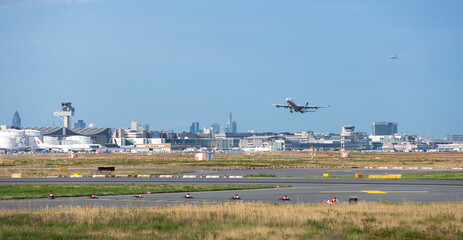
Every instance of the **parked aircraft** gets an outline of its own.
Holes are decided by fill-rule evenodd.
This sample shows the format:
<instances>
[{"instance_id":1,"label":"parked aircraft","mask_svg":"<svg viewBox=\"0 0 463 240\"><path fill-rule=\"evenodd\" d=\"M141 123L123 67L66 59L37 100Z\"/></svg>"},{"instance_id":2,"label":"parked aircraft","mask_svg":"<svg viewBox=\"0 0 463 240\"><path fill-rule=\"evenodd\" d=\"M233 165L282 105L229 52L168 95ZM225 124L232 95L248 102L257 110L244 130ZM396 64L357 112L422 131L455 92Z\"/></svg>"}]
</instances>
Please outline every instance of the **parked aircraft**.
<instances>
[{"instance_id":1,"label":"parked aircraft","mask_svg":"<svg viewBox=\"0 0 463 240\"><path fill-rule=\"evenodd\" d=\"M295 101L288 97L289 98L286 98L287 105L272 104L274 105L278 108L282 108L281 107L285 108L289 108L291 113L296 112L304 113L307 112L316 112L307 109L313 109L326 108L330 106L309 106L307 102L306 105L298 105Z\"/></svg>"},{"instance_id":2,"label":"parked aircraft","mask_svg":"<svg viewBox=\"0 0 463 240\"><path fill-rule=\"evenodd\" d=\"M271 150L270 148L266 147L254 147L250 148L243 148L243 151L246 152L270 152Z\"/></svg>"},{"instance_id":3,"label":"parked aircraft","mask_svg":"<svg viewBox=\"0 0 463 240\"><path fill-rule=\"evenodd\" d=\"M39 149L44 149L54 151L66 152L73 151L93 151L97 150L102 146L99 144L76 144L56 145L51 145L42 143L42 141L37 137L35 137L35 140Z\"/></svg>"}]
</instances>

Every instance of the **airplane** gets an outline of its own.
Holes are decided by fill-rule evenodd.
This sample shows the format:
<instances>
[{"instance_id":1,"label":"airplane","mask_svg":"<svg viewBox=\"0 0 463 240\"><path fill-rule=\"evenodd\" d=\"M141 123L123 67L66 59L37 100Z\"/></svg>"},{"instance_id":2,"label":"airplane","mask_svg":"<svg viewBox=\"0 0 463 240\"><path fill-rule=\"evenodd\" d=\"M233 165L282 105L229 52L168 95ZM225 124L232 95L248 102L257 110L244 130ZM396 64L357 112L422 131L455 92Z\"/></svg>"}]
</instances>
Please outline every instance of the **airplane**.
<instances>
[{"instance_id":1,"label":"airplane","mask_svg":"<svg viewBox=\"0 0 463 240\"><path fill-rule=\"evenodd\" d=\"M398 57L398 55L396 54L391 56L390 55L390 59L397 59Z\"/></svg>"},{"instance_id":2,"label":"airplane","mask_svg":"<svg viewBox=\"0 0 463 240\"><path fill-rule=\"evenodd\" d=\"M253 152L270 152L271 150L270 148L266 147L252 147L250 148L243 148L243 151L248 153Z\"/></svg>"},{"instance_id":3,"label":"airplane","mask_svg":"<svg viewBox=\"0 0 463 240\"><path fill-rule=\"evenodd\" d=\"M307 112L316 112L308 109L313 109L326 108L330 106L309 106L307 102L306 105L299 105L293 101L290 97L286 98L287 105L272 104L274 105L278 108L284 107L285 108L290 108L290 112L293 113L293 111L296 112L304 113Z\"/></svg>"},{"instance_id":4,"label":"airplane","mask_svg":"<svg viewBox=\"0 0 463 240\"><path fill-rule=\"evenodd\" d=\"M75 151L93 151L97 150L102 146L99 144L76 144L56 145L49 145L43 144L41 140L37 137L35 137L35 140L39 149L44 149L48 150L64 152Z\"/></svg>"}]
</instances>

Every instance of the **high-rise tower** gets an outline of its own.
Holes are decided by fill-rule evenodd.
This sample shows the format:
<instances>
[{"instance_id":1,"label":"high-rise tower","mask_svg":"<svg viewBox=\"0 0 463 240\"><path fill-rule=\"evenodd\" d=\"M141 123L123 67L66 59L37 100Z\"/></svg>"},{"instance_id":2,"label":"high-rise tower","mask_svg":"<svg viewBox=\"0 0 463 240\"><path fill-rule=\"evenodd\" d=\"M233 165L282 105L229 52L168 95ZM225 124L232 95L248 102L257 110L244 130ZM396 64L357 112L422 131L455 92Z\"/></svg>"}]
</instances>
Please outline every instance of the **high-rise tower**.
<instances>
[{"instance_id":1,"label":"high-rise tower","mask_svg":"<svg viewBox=\"0 0 463 240\"><path fill-rule=\"evenodd\" d=\"M190 133L193 133L198 134L199 132L199 122L196 121L192 123L190 127Z\"/></svg>"},{"instance_id":2,"label":"high-rise tower","mask_svg":"<svg viewBox=\"0 0 463 240\"><path fill-rule=\"evenodd\" d=\"M233 121L231 127L232 125L231 129L231 133L237 133L237 122L235 121Z\"/></svg>"},{"instance_id":3,"label":"high-rise tower","mask_svg":"<svg viewBox=\"0 0 463 240\"><path fill-rule=\"evenodd\" d=\"M229 115L229 121L227 123L227 131L225 132L229 133L232 133L232 112L230 112Z\"/></svg>"},{"instance_id":4,"label":"high-rise tower","mask_svg":"<svg viewBox=\"0 0 463 240\"><path fill-rule=\"evenodd\" d=\"M16 111L12 119L12 127L15 127L20 128L21 126L21 119L19 115L18 111Z\"/></svg>"}]
</instances>

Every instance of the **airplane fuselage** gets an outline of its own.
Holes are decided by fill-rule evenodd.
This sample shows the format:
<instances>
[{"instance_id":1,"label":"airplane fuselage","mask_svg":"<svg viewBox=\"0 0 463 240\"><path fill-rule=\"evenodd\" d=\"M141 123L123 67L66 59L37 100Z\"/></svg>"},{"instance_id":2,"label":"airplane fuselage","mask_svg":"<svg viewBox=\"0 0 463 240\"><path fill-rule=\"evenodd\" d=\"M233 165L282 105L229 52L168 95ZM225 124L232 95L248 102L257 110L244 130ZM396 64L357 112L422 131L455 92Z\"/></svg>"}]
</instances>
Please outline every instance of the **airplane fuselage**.
<instances>
[{"instance_id":1,"label":"airplane fuselage","mask_svg":"<svg viewBox=\"0 0 463 240\"><path fill-rule=\"evenodd\" d=\"M302 108L304 107L299 106L294 100L288 97L287 99L286 97L286 101L290 107L291 111L299 112L304 113L302 112L307 112Z\"/></svg>"},{"instance_id":2,"label":"airplane fuselage","mask_svg":"<svg viewBox=\"0 0 463 240\"><path fill-rule=\"evenodd\" d=\"M297 103L293 102L295 101L290 98L286 98L286 102L294 109L296 110L298 107Z\"/></svg>"},{"instance_id":3,"label":"airplane fuselage","mask_svg":"<svg viewBox=\"0 0 463 240\"><path fill-rule=\"evenodd\" d=\"M38 149L46 149L54 151L64 152L75 151L93 151L97 150L102 146L99 144L75 144L55 145L51 145L43 144L37 137L35 138L37 145Z\"/></svg>"}]
</instances>

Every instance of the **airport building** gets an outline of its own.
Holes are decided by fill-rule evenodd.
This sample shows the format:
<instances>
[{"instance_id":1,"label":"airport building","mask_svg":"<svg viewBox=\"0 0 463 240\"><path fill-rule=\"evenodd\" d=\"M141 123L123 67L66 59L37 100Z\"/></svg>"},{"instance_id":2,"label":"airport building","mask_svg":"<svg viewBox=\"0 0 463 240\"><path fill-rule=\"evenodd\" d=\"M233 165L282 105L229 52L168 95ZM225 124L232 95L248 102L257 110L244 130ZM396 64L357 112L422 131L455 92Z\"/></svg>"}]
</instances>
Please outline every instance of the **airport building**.
<instances>
[{"instance_id":1,"label":"airport building","mask_svg":"<svg viewBox=\"0 0 463 240\"><path fill-rule=\"evenodd\" d=\"M451 142L463 142L463 134L450 134L452 135L447 135L446 139Z\"/></svg>"},{"instance_id":2,"label":"airport building","mask_svg":"<svg viewBox=\"0 0 463 240\"><path fill-rule=\"evenodd\" d=\"M395 122L374 122L372 125L372 135L376 136L381 135L389 135L396 134L397 132L397 123Z\"/></svg>"},{"instance_id":3,"label":"airport building","mask_svg":"<svg viewBox=\"0 0 463 240\"><path fill-rule=\"evenodd\" d=\"M17 150L26 149L35 143L34 138L37 137L41 137L42 135L40 131L20 129L7 129L5 125L0 132L0 149L13 150Z\"/></svg>"},{"instance_id":4,"label":"airport building","mask_svg":"<svg viewBox=\"0 0 463 240\"><path fill-rule=\"evenodd\" d=\"M26 127L25 130L33 130L38 131L44 136L51 137L55 137L58 141L63 142L66 137L73 136L79 136L90 137L91 143L94 144L99 144L104 145L110 143L112 135L112 128L65 128L63 131L63 127Z\"/></svg>"},{"instance_id":5,"label":"airport building","mask_svg":"<svg viewBox=\"0 0 463 240\"><path fill-rule=\"evenodd\" d=\"M439 144L437 149L440 151L451 152L463 152L463 143L453 143L451 144Z\"/></svg>"}]
</instances>

